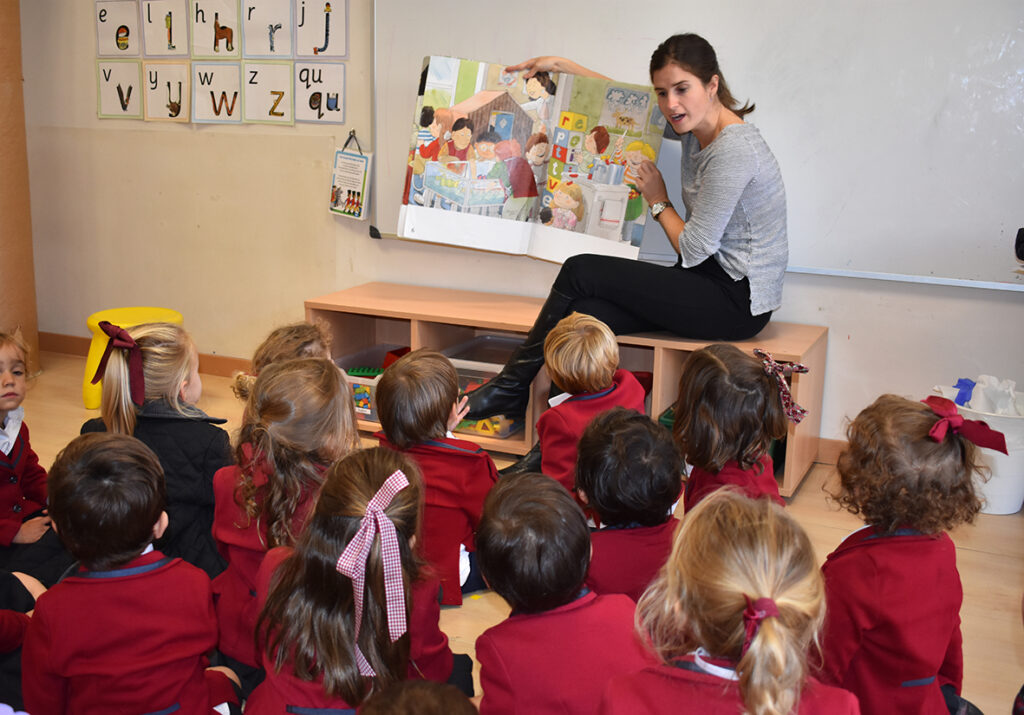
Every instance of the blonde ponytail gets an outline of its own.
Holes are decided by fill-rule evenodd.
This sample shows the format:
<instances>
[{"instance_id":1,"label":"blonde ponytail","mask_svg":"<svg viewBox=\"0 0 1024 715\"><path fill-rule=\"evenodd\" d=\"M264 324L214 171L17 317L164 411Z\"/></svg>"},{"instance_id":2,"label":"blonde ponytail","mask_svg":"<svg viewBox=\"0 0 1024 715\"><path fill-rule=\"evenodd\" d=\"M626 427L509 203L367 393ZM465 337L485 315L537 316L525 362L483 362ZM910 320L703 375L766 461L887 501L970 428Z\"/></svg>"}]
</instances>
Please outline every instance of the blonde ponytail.
<instances>
[{"instance_id":1,"label":"blonde ponytail","mask_svg":"<svg viewBox=\"0 0 1024 715\"><path fill-rule=\"evenodd\" d=\"M147 323L125 329L141 348L145 389L144 402L163 399L176 411L187 416L192 406L183 404L180 399L181 388L193 369L197 357L192 339L180 326L167 323ZM101 415L108 432L132 435L137 423L138 410L132 400L127 350L116 348L110 354L104 374L101 402Z\"/></svg>"},{"instance_id":2,"label":"blonde ponytail","mask_svg":"<svg viewBox=\"0 0 1024 715\"><path fill-rule=\"evenodd\" d=\"M822 627L825 608L823 583L808 536L794 519L768 499L751 500L727 487L706 498L686 517L676 534L669 560L637 604L636 626L663 662L669 663L700 648L736 663L739 692L746 712L752 715L786 715L796 710L807 674L807 652ZM744 613L757 599L771 599L775 607L755 620L749 644Z\"/></svg>"}]
</instances>

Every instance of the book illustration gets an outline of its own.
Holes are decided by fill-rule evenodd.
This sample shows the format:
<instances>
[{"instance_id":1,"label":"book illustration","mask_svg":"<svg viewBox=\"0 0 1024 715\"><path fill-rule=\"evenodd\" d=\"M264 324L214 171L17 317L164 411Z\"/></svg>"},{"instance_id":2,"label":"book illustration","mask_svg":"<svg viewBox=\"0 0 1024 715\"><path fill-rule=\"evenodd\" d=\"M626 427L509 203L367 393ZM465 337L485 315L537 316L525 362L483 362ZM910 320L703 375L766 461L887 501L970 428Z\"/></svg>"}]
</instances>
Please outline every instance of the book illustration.
<instances>
[{"instance_id":1,"label":"book illustration","mask_svg":"<svg viewBox=\"0 0 1024 715\"><path fill-rule=\"evenodd\" d=\"M572 75L540 73L527 79L498 65L444 57L428 57L417 102L403 200L403 216L419 215L418 208L466 214L582 234L636 247L642 237L646 205L636 186L636 169L643 160L656 158L665 124L651 88Z\"/></svg>"}]
</instances>

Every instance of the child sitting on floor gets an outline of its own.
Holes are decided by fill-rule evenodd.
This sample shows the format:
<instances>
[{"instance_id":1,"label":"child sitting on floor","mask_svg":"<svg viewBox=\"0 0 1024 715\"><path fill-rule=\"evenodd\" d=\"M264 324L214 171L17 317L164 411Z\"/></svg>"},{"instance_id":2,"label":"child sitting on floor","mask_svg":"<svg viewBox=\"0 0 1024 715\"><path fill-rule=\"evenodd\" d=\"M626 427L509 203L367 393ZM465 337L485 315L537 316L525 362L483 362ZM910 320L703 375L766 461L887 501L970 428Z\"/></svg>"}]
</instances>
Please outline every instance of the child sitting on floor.
<instances>
[{"instance_id":1,"label":"child sitting on floor","mask_svg":"<svg viewBox=\"0 0 1024 715\"><path fill-rule=\"evenodd\" d=\"M453 656L439 627L438 580L422 573L415 549L422 508L422 486L416 465L405 455L381 447L351 453L330 468L308 525L294 548L280 547L270 550L259 571L257 589L262 607L257 623L262 664L268 675L246 704L246 715L280 715L284 713L353 712L369 695L410 677L444 681L453 675Z\"/></svg>"},{"instance_id":2,"label":"child sitting on floor","mask_svg":"<svg viewBox=\"0 0 1024 715\"><path fill-rule=\"evenodd\" d=\"M201 570L177 558L168 558L151 546L167 527L163 471L154 453L139 440L122 434L87 434L74 439L58 456L48 476L51 517L61 539L82 567L39 597L23 645L23 692L26 709L35 715L165 712L211 713L224 703L238 704L233 672L222 668L206 668L206 655L217 643L217 630L209 578Z\"/></svg>"},{"instance_id":3,"label":"child sitting on floor","mask_svg":"<svg viewBox=\"0 0 1024 715\"><path fill-rule=\"evenodd\" d=\"M259 664L253 637L258 609L255 596L256 574L268 549L280 546L293 546L305 525L329 466L359 445L351 392L341 371L325 358L304 358L266 365L250 390L235 452L237 464L218 470L214 477L215 509L213 535L228 566L213 582L219 629L219 650L230 658L254 669ZM229 660L228 664L248 681L250 674Z\"/></svg>"},{"instance_id":4,"label":"child sitting on floor","mask_svg":"<svg viewBox=\"0 0 1024 715\"><path fill-rule=\"evenodd\" d=\"M508 602L512 610L508 619L484 632L475 642L482 689L481 713L565 714L594 715L605 683L613 675L634 671L652 662L633 628L634 602L622 594L598 595L583 587L592 548L584 514L567 490L545 475L528 473L503 478L487 497L477 539L479 564L488 585Z\"/></svg>"},{"instance_id":5,"label":"child sitting on floor","mask_svg":"<svg viewBox=\"0 0 1024 715\"><path fill-rule=\"evenodd\" d=\"M606 324L591 316L575 312L557 323L547 336L544 343L545 364L553 385L564 393L549 400L550 408L542 413L537 422L538 441L531 452L514 465L501 471L502 475L539 471L561 483L568 491L573 492L578 443L584 429L595 416L615 406L621 406L644 413L644 389L630 372L619 368L619 351L615 337Z\"/></svg>"},{"instance_id":6,"label":"child sitting on floor","mask_svg":"<svg viewBox=\"0 0 1024 715\"><path fill-rule=\"evenodd\" d=\"M82 433L106 431L135 436L152 449L161 462L165 476L170 524L158 547L170 556L177 556L203 569L212 579L224 569L225 563L219 554L211 532L214 513L213 476L217 470L233 462L228 435L219 425L227 420L209 417L195 405L202 393L197 350L189 334L180 326L167 323L147 323L124 329L103 320L98 326L111 338L92 381L103 380L101 417L87 421L82 428Z\"/></svg>"},{"instance_id":7,"label":"child sitting on floor","mask_svg":"<svg viewBox=\"0 0 1024 715\"><path fill-rule=\"evenodd\" d=\"M849 692L808 679L807 652L815 641L825 613L824 588L811 543L801 526L770 500L751 500L729 487L709 496L684 518L676 534L669 560L637 605L637 627L659 657L660 664L610 680L604 692L600 712L604 715L699 713L710 715L858 715L857 699Z\"/></svg>"},{"instance_id":8,"label":"child sitting on floor","mask_svg":"<svg viewBox=\"0 0 1024 715\"><path fill-rule=\"evenodd\" d=\"M486 495L497 480L497 472L491 457L475 443L452 437L450 431L460 422L462 405L458 404L458 376L449 359L435 351L420 349L405 355L385 370L376 389L377 411L383 430L377 435L382 445L404 452L416 461L423 475L425 497L424 522L420 550L426 560L438 571L442 585L442 605L462 604L462 594L482 588L473 557L474 537Z\"/></svg>"},{"instance_id":9,"label":"child sitting on floor","mask_svg":"<svg viewBox=\"0 0 1024 715\"><path fill-rule=\"evenodd\" d=\"M602 529L591 532L592 554L586 585L599 594L624 593L636 602L664 563L671 549L673 535L678 521L672 516L672 507L678 501L681 490L681 460L668 430L642 414L619 406L599 415L589 424L580 440L575 484L578 498L599 516Z\"/></svg>"},{"instance_id":10,"label":"child sitting on floor","mask_svg":"<svg viewBox=\"0 0 1024 715\"><path fill-rule=\"evenodd\" d=\"M837 500L851 512L860 515L867 525L848 536L821 566L826 585L828 616L823 642L822 678L852 691L859 697L863 713L898 713L979 712L960 697L963 673L960 615L962 592L954 545L946 532L959 524L972 522L981 505L973 481L981 468L976 445L1007 451L1003 435L976 421L963 419L952 401L934 395L919 403L895 395L883 395L860 413L847 429L848 446L837 461L842 491Z\"/></svg>"},{"instance_id":11,"label":"child sitting on floor","mask_svg":"<svg viewBox=\"0 0 1024 715\"><path fill-rule=\"evenodd\" d=\"M330 359L331 338L324 325L320 323L299 322L282 326L275 329L267 336L254 353L250 372L236 372L231 387L235 395L242 400L246 400L253 384L264 368L275 363L294 359L322 357Z\"/></svg>"},{"instance_id":12,"label":"child sitting on floor","mask_svg":"<svg viewBox=\"0 0 1024 715\"><path fill-rule=\"evenodd\" d=\"M690 354L683 367L675 413L674 436L684 458L692 467L685 487L684 506L688 512L706 495L727 484L735 485L751 498L766 497L785 507L774 474L774 466L768 450L772 440L784 437L787 431L787 416L797 422L802 419L803 410L792 402L782 373L786 368L774 361L769 354L759 351L760 360L728 344L714 344Z\"/></svg>"},{"instance_id":13,"label":"child sitting on floor","mask_svg":"<svg viewBox=\"0 0 1024 715\"><path fill-rule=\"evenodd\" d=\"M28 428L24 421L24 409L21 405L27 393L27 347L17 331L13 334L0 332L0 569L28 574L49 586L55 583L73 561L50 528L51 519L46 510L47 498L47 475L30 443Z\"/></svg>"}]
</instances>

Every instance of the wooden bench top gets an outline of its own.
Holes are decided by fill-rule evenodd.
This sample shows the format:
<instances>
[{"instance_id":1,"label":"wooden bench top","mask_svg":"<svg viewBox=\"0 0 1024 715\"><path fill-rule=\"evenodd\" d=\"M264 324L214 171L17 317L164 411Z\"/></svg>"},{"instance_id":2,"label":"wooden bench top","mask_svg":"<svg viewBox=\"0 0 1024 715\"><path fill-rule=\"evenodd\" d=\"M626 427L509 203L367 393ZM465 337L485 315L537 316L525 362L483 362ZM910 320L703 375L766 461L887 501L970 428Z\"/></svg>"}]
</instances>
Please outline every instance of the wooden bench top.
<instances>
[{"instance_id":1,"label":"wooden bench top","mask_svg":"<svg viewBox=\"0 0 1024 715\"><path fill-rule=\"evenodd\" d=\"M527 332L532 325L544 299L503 294L380 282L372 282L305 301L306 308L346 312L385 317L460 325L483 329ZM827 333L826 327L773 321L753 339L733 342L742 349L749 350L758 347L769 351L781 359L794 359L803 354ZM687 350L699 349L714 341L680 338L665 331L617 336L619 344Z\"/></svg>"}]
</instances>

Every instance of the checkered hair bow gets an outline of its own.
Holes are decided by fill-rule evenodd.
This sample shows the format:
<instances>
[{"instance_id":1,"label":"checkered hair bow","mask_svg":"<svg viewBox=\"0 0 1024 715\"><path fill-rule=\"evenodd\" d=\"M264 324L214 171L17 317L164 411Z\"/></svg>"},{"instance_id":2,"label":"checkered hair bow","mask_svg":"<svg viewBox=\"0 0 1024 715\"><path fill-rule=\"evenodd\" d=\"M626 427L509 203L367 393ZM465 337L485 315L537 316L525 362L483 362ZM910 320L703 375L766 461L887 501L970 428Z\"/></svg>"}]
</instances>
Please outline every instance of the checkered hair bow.
<instances>
[{"instance_id":1,"label":"checkered hair bow","mask_svg":"<svg viewBox=\"0 0 1024 715\"><path fill-rule=\"evenodd\" d=\"M407 630L407 624L400 549L395 526L384 511L391 503L395 495L409 484L407 477L401 470L396 470L389 477L370 501L358 531L337 560L336 570L352 580L355 603L355 650L357 663L360 673L365 676L376 676L375 672L359 648L358 641L362 620L365 582L368 555L379 531L385 583L385 591L388 629L391 642L397 641Z\"/></svg>"},{"instance_id":2,"label":"checkered hair bow","mask_svg":"<svg viewBox=\"0 0 1024 715\"><path fill-rule=\"evenodd\" d=\"M776 379L784 411L789 420L798 425L807 414L807 410L802 407L794 401L785 377L786 373L807 373L808 369L804 364L792 362L776 362L770 353L756 347L752 353L760 359L767 375Z\"/></svg>"}]
</instances>

